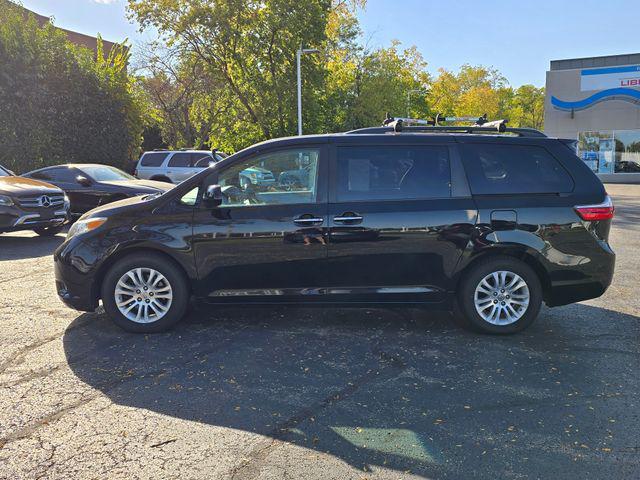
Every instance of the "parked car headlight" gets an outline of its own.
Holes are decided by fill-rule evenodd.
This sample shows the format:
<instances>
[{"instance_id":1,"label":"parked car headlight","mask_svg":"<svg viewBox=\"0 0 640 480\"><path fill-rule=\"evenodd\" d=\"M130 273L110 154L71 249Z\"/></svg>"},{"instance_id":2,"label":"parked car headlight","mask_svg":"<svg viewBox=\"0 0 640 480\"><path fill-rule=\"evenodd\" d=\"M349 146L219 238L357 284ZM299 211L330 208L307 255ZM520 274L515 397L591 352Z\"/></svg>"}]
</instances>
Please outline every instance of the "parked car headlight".
<instances>
[{"instance_id":1,"label":"parked car headlight","mask_svg":"<svg viewBox=\"0 0 640 480\"><path fill-rule=\"evenodd\" d=\"M91 218L80 220L73 224L69 230L67 236L67 240L77 235L86 233L95 229L99 227L106 222L107 219L102 217L97 217L95 218Z\"/></svg>"},{"instance_id":2,"label":"parked car headlight","mask_svg":"<svg viewBox=\"0 0 640 480\"><path fill-rule=\"evenodd\" d=\"M4 195L0 195L0 206L10 206L14 205L14 203L11 197Z\"/></svg>"},{"instance_id":3,"label":"parked car headlight","mask_svg":"<svg viewBox=\"0 0 640 480\"><path fill-rule=\"evenodd\" d=\"M64 198L64 209L67 210L70 208L70 201L67 195L65 193Z\"/></svg>"}]
</instances>

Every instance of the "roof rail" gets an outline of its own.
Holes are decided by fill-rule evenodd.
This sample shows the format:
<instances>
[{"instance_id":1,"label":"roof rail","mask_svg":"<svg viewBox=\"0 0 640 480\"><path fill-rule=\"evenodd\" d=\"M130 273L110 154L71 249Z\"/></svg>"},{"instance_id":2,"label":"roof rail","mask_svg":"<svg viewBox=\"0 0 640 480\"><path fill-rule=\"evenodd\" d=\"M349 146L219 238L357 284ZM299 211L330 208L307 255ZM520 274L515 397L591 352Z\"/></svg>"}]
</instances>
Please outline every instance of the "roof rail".
<instances>
[{"instance_id":1,"label":"roof rail","mask_svg":"<svg viewBox=\"0 0 640 480\"><path fill-rule=\"evenodd\" d=\"M528 137L532 138L537 137L547 137L544 133L532 128L513 128L507 127L501 132L494 127L458 126L406 126L399 132L389 125L385 127L368 127L345 132L347 134L372 134L397 133L455 133L478 134L489 134L510 133L522 137Z\"/></svg>"},{"instance_id":2,"label":"roof rail","mask_svg":"<svg viewBox=\"0 0 640 480\"><path fill-rule=\"evenodd\" d=\"M485 133L489 134L504 133L509 133L524 137L546 137L546 135L538 130L530 128L511 128L506 125L509 120L503 119L501 120L489 121L486 114L479 117L448 117L438 113L433 119L394 118L387 114L382 127L371 127L358 129L346 132L348 134L366 134L397 133L403 132L414 133L418 132L465 133L471 134L476 133ZM440 125L441 122L473 122L473 125L467 126L448 126Z\"/></svg>"}]
</instances>

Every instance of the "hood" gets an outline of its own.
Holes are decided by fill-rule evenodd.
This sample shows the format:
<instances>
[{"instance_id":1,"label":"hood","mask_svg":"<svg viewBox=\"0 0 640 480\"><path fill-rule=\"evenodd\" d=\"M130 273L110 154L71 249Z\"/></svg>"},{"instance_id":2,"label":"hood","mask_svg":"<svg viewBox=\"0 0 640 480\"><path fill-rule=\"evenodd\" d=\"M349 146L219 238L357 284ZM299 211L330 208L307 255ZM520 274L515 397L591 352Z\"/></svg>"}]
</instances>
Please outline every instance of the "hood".
<instances>
[{"instance_id":1,"label":"hood","mask_svg":"<svg viewBox=\"0 0 640 480\"><path fill-rule=\"evenodd\" d=\"M0 194L15 195L23 196L33 194L33 195L44 194L58 194L63 193L61 189L53 185L37 180L29 178L17 176L8 176L6 177L0 177Z\"/></svg>"},{"instance_id":2,"label":"hood","mask_svg":"<svg viewBox=\"0 0 640 480\"><path fill-rule=\"evenodd\" d=\"M164 192L169 190L175 186L169 183L150 180L131 179L133 180L126 180L104 181L99 183L123 187L126 187L143 192L147 191L151 193L159 191Z\"/></svg>"},{"instance_id":3,"label":"hood","mask_svg":"<svg viewBox=\"0 0 640 480\"><path fill-rule=\"evenodd\" d=\"M140 195L142 196L131 197L111 202L95 208L87 212L80 217L82 219L93 217L100 217L104 216L108 217L133 210L144 208L145 205L152 208L152 199L145 199L145 195Z\"/></svg>"}]
</instances>

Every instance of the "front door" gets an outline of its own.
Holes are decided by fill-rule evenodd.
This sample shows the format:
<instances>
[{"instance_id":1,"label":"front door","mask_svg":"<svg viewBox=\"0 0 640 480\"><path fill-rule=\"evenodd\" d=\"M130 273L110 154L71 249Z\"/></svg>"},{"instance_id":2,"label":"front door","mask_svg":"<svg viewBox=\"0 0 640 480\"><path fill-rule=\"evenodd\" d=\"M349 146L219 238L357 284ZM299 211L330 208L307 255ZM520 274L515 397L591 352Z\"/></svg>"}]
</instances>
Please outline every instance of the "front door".
<instances>
[{"instance_id":1,"label":"front door","mask_svg":"<svg viewBox=\"0 0 640 480\"><path fill-rule=\"evenodd\" d=\"M336 299L363 301L375 300L388 301L440 301L451 288L451 276L460 257L470 238L477 215L473 200L468 194L458 198L452 197L451 180L451 157L455 152L452 146L446 144L420 145L387 144L380 145L352 146L337 146L332 156L330 201L328 209L330 231L328 273L331 287L328 291Z\"/></svg>"},{"instance_id":2,"label":"front door","mask_svg":"<svg viewBox=\"0 0 640 480\"><path fill-rule=\"evenodd\" d=\"M303 295L311 297L319 296L326 285L326 260L327 256L326 233L327 212L326 195L326 146L306 146L270 151L245 158L221 169L216 180L223 192L223 204L214 208L198 207L194 216L193 245L199 280L196 293L214 300L231 299L246 301L271 299L281 301L287 297ZM296 184L281 181L307 168L310 175L298 177L304 179Z\"/></svg>"},{"instance_id":3,"label":"front door","mask_svg":"<svg viewBox=\"0 0 640 480\"><path fill-rule=\"evenodd\" d=\"M99 184L91 179L83 172L73 167L60 166L48 169L42 172L47 175L49 181L64 190L70 201L70 213L74 216L78 216L100 205L103 194ZM78 176L84 176L92 183L84 184L80 183L77 179Z\"/></svg>"}]
</instances>

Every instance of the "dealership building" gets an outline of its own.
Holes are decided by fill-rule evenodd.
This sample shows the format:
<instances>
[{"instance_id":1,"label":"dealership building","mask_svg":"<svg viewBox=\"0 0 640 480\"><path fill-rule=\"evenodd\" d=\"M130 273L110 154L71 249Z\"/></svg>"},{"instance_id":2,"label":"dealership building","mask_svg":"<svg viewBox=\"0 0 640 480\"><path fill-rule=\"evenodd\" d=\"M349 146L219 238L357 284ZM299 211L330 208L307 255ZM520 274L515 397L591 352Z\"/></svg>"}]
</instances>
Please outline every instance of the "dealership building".
<instances>
[{"instance_id":1,"label":"dealership building","mask_svg":"<svg viewBox=\"0 0 640 480\"><path fill-rule=\"evenodd\" d=\"M556 60L550 62L550 69L546 75L545 133L550 136L577 139L578 154L604 181L640 183L640 53L634 54L574 59Z\"/></svg>"}]
</instances>

